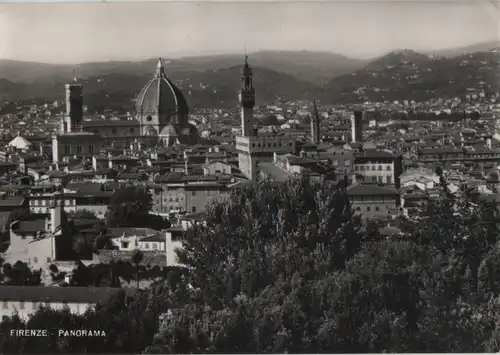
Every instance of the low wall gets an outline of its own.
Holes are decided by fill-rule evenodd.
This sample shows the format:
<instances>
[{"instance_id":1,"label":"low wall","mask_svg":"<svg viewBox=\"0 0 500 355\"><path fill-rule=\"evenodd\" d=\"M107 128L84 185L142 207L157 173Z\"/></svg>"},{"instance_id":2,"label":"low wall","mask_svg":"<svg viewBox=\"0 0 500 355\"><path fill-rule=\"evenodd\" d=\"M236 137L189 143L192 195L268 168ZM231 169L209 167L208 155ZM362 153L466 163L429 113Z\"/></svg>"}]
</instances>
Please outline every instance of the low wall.
<instances>
[{"instance_id":1,"label":"low wall","mask_svg":"<svg viewBox=\"0 0 500 355\"><path fill-rule=\"evenodd\" d=\"M131 262L134 251L103 250L100 250L98 254L94 254L94 262L106 263L110 263L112 261L119 261L119 260ZM161 267L166 266L166 256L165 252L159 251L143 251L144 258L141 264L146 266L149 265L153 266L157 265Z\"/></svg>"}]
</instances>

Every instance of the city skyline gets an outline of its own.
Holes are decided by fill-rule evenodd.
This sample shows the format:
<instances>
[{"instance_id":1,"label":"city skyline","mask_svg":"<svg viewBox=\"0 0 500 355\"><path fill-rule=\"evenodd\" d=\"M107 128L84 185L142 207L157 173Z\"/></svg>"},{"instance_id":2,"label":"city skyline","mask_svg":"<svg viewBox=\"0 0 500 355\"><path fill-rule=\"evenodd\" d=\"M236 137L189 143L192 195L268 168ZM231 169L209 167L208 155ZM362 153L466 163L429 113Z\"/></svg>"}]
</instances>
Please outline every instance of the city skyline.
<instances>
[{"instance_id":1,"label":"city skyline","mask_svg":"<svg viewBox=\"0 0 500 355\"><path fill-rule=\"evenodd\" d=\"M208 2L84 3L0 4L0 59L6 59L63 64L118 60L136 61L159 56L166 57L237 53L243 53L245 49L250 53L262 50L301 50L331 52L355 58L370 59L396 49L406 48L429 52L498 40L499 36L498 10L489 1L465 2L359 1L353 2L332 1L328 2L254 2L250 3Z\"/></svg>"}]
</instances>

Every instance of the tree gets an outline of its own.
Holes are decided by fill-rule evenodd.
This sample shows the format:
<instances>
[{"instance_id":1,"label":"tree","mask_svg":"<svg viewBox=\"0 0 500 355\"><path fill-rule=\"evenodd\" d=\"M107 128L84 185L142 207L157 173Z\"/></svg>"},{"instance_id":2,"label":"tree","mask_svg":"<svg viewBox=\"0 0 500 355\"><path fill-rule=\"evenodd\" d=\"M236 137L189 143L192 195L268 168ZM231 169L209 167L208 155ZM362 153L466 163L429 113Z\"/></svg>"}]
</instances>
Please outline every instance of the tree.
<instances>
[{"instance_id":1,"label":"tree","mask_svg":"<svg viewBox=\"0 0 500 355\"><path fill-rule=\"evenodd\" d=\"M305 178L297 178L281 183L261 181L235 191L226 202L209 205L206 224L196 224L183 238L183 247L177 254L186 267L163 269L167 279L154 283L131 301L123 294L72 320L68 314L40 313L36 324L61 322L66 327L110 330L111 336L91 342L69 339L67 344L52 339L34 340L20 340L20 349L53 352L102 352L117 351L155 353L295 353L468 352L498 351L500 337L499 224L498 208L465 191L454 195L446 194L429 204L418 221L406 220L405 236L396 240L367 239L359 217L352 210L344 189L338 189L328 182L314 183ZM91 280L102 274L99 282L108 283L111 268L117 276L122 266L117 263L96 268ZM138 281L142 257L139 251L132 259ZM7 322L10 327L16 322L15 317ZM12 346L10 337L5 344Z\"/></svg>"},{"instance_id":2,"label":"tree","mask_svg":"<svg viewBox=\"0 0 500 355\"><path fill-rule=\"evenodd\" d=\"M164 321L147 352L152 353L176 352L331 352L423 352L436 351L471 352L484 351L484 346L491 337L498 312L492 306L499 296L494 275L499 266L497 256L498 236L496 212L474 201L473 197L444 195L440 200L430 203L418 228L410 229L405 241L365 239L344 193L302 180L294 180L281 184L260 183L234 193L226 205L209 206L207 226L197 226L187 234L178 257L189 267L186 282L191 286L188 290L181 288L185 304L172 309L169 317Z\"/></svg>"},{"instance_id":3,"label":"tree","mask_svg":"<svg viewBox=\"0 0 500 355\"><path fill-rule=\"evenodd\" d=\"M136 275L137 289L139 289L139 267L144 258L144 256L143 252L137 249L137 250L134 251L132 256L131 257L131 261L136 267Z\"/></svg>"},{"instance_id":4,"label":"tree","mask_svg":"<svg viewBox=\"0 0 500 355\"><path fill-rule=\"evenodd\" d=\"M92 212L87 210L79 210L70 214L69 217L72 219L82 219L97 220L96 214Z\"/></svg>"},{"instance_id":5,"label":"tree","mask_svg":"<svg viewBox=\"0 0 500 355\"><path fill-rule=\"evenodd\" d=\"M267 116L262 119L262 125L267 126L272 126L279 125L279 122L277 116L273 114Z\"/></svg>"},{"instance_id":6,"label":"tree","mask_svg":"<svg viewBox=\"0 0 500 355\"><path fill-rule=\"evenodd\" d=\"M125 227L138 226L143 218L148 216L152 206L152 198L148 191L144 188L131 186L122 188L116 191L113 196L108 207L107 220L107 225L110 227Z\"/></svg>"},{"instance_id":7,"label":"tree","mask_svg":"<svg viewBox=\"0 0 500 355\"><path fill-rule=\"evenodd\" d=\"M4 226L4 230L9 231L10 231L10 225L14 222L16 221L25 219L32 215L29 209L30 208L19 208L17 209L16 209L11 212L10 213Z\"/></svg>"}]
</instances>

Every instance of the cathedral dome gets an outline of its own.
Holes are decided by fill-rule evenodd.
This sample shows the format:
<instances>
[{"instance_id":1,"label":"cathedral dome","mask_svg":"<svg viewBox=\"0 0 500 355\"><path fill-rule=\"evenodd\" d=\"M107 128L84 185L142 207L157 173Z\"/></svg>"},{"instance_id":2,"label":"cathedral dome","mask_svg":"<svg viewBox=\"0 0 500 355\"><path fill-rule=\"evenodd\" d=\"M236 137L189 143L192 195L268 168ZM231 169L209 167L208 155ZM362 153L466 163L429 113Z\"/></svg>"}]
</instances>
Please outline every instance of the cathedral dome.
<instances>
[{"instance_id":1,"label":"cathedral dome","mask_svg":"<svg viewBox=\"0 0 500 355\"><path fill-rule=\"evenodd\" d=\"M162 129L159 135L159 137L173 137L177 136L177 131L175 127L171 124L169 124Z\"/></svg>"},{"instance_id":2,"label":"cathedral dome","mask_svg":"<svg viewBox=\"0 0 500 355\"><path fill-rule=\"evenodd\" d=\"M151 121L153 117L158 117L159 121L164 124L173 123L186 124L188 117L189 109L184 96L180 90L171 80L166 77L161 59L159 59L155 75L145 86L140 92L136 101L136 110L139 116L145 118L145 122Z\"/></svg>"}]
</instances>

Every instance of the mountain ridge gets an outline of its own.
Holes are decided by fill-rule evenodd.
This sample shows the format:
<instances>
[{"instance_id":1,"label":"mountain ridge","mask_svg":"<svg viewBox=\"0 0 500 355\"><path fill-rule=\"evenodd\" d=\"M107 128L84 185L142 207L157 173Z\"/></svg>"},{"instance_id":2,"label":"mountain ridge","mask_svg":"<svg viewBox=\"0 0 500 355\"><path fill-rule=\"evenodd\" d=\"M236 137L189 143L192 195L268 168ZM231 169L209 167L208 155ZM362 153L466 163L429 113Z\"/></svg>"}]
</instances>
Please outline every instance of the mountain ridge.
<instances>
[{"instance_id":1,"label":"mountain ridge","mask_svg":"<svg viewBox=\"0 0 500 355\"><path fill-rule=\"evenodd\" d=\"M303 51L293 57L293 64L287 67L286 60L281 61L277 59L289 57L289 51L272 51L250 59L255 75L257 102L264 104L272 103L276 100L317 99L326 103L357 103L368 101L413 99L417 101L439 96L444 97L463 96L467 88L482 89L489 92L499 92L500 77L498 72L500 52L489 51L472 53L454 57L440 57L407 49L398 49L385 54L368 63L359 62L354 65L356 69L334 77L326 82L306 80L296 73L287 72L283 68L293 71L307 65L309 56L315 56L315 63L325 62L324 70L329 71L327 65L331 55L327 53L320 54ZM185 94L190 106L194 108L220 107L237 105L237 94L239 90L242 56L227 55L222 57L217 55L210 57L194 57L189 60L180 58L165 60L166 74ZM105 107L132 110L131 100L153 75L157 59L150 59L140 62L118 62L122 67L120 71L115 70L116 62L99 63L100 75L78 75L83 83L85 99L93 111L100 111ZM70 82L73 72L73 67L66 67L68 78L53 77L21 83L4 79L0 81L0 100L32 100L38 98L61 100L64 96L64 84ZM279 70L273 70L259 65L259 61L266 60ZM77 70L95 73L95 69L91 63L89 68L83 66ZM304 70L303 77L309 75ZM17 69L23 69L22 63ZM343 60L351 60L345 56Z\"/></svg>"}]
</instances>

